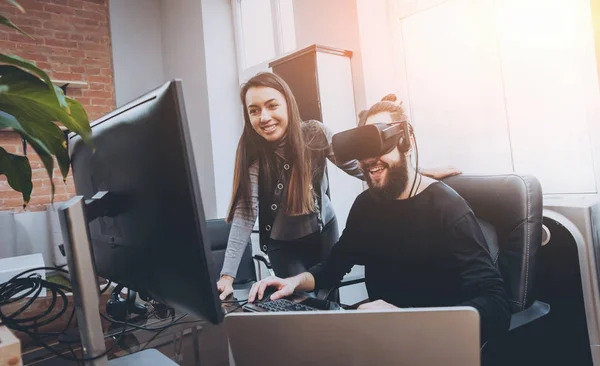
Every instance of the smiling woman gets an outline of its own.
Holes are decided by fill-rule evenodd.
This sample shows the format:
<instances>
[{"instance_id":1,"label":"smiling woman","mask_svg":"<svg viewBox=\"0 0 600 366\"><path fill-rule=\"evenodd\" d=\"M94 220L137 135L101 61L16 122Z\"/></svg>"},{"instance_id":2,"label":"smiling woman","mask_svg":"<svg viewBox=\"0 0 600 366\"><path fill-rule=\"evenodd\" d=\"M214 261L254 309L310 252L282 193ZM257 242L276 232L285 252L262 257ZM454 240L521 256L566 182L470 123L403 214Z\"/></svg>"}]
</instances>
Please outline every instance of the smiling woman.
<instances>
[{"instance_id":1,"label":"smiling woman","mask_svg":"<svg viewBox=\"0 0 600 366\"><path fill-rule=\"evenodd\" d=\"M266 140L272 142L280 140L284 135L288 127L287 104L284 95L275 89L267 87L250 87L246 93L245 100L252 127L258 134Z\"/></svg>"},{"instance_id":2,"label":"smiling woman","mask_svg":"<svg viewBox=\"0 0 600 366\"><path fill-rule=\"evenodd\" d=\"M218 288L223 299L233 292L232 284L257 217L259 222L260 248L268 254L275 274L280 277L289 277L302 272L324 259L338 239L338 229L336 217L329 195L329 183L326 172L327 159L350 175L364 180L364 175L356 160L338 161L332 152L332 132L319 121L302 121L295 98L286 82L276 74L266 72L257 74L241 87L240 97L244 113L244 128L237 150L232 197L228 218L232 225ZM449 176L456 171L448 171Z\"/></svg>"},{"instance_id":3,"label":"smiling woman","mask_svg":"<svg viewBox=\"0 0 600 366\"><path fill-rule=\"evenodd\" d=\"M325 257L338 238L337 222L328 194L329 184L325 171L327 159L351 175L362 180L363 176L356 161L336 162L331 146L332 133L319 121L301 121L296 101L287 83L274 73L259 73L242 86L240 95L244 113L244 130L238 146L234 176L234 186L228 218L233 223L220 280L218 286L224 299L232 290L231 286L242 254L248 242L254 223L259 220L261 249L268 254L276 274L280 276L294 275L317 263Z\"/></svg>"}]
</instances>

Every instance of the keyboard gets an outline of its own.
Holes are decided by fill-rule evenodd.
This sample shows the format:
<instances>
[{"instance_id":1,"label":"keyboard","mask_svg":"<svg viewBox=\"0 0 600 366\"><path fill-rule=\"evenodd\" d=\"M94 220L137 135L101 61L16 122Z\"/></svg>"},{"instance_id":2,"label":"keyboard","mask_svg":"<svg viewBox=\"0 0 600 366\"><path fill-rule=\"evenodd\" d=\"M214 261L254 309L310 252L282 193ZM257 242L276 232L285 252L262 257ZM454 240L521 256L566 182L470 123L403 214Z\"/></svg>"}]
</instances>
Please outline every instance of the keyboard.
<instances>
[{"instance_id":1,"label":"keyboard","mask_svg":"<svg viewBox=\"0 0 600 366\"><path fill-rule=\"evenodd\" d=\"M273 300L258 302L253 304L253 305L262 309L269 312L279 312L302 311L319 311L319 309L301 304L293 302L289 300L285 299L279 299L277 300Z\"/></svg>"}]
</instances>

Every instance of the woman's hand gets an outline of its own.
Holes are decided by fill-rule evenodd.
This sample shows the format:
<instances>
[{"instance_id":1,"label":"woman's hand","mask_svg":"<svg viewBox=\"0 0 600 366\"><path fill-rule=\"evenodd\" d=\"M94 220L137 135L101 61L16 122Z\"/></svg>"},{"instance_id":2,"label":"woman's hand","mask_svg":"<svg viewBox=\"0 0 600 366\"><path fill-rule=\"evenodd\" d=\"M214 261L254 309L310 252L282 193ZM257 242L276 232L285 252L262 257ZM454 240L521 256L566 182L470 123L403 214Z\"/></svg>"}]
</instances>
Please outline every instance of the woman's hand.
<instances>
[{"instance_id":1,"label":"woman's hand","mask_svg":"<svg viewBox=\"0 0 600 366\"><path fill-rule=\"evenodd\" d=\"M439 180L452 176L457 175L462 173L461 170L453 166L445 166L441 167L421 169L421 174L428 177Z\"/></svg>"},{"instance_id":2,"label":"woman's hand","mask_svg":"<svg viewBox=\"0 0 600 366\"><path fill-rule=\"evenodd\" d=\"M223 274L217 283L217 288L220 293L221 293L219 297L221 301L222 300L225 300L229 295L233 293L233 284L234 278L230 276L224 275Z\"/></svg>"}]
</instances>

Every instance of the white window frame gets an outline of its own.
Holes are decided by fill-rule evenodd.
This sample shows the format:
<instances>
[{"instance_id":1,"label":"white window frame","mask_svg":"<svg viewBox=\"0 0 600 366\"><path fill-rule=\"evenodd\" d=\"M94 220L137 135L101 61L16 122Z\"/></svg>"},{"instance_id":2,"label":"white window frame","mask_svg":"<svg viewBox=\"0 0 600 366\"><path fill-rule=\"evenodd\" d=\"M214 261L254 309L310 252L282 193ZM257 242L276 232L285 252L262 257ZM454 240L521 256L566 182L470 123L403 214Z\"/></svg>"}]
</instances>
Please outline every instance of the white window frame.
<instances>
[{"instance_id":1,"label":"white window frame","mask_svg":"<svg viewBox=\"0 0 600 366\"><path fill-rule=\"evenodd\" d=\"M271 14L273 31L275 55L273 59L270 59L256 65L246 66L244 56L245 52L242 31L243 33L241 10L241 2L245 0L231 0L233 13L234 29L238 69L238 75L240 83L242 83L259 72L264 71L270 71L268 64L274 59L281 57L284 53L284 45L282 23L281 19L280 0L270 0L271 4Z\"/></svg>"}]
</instances>

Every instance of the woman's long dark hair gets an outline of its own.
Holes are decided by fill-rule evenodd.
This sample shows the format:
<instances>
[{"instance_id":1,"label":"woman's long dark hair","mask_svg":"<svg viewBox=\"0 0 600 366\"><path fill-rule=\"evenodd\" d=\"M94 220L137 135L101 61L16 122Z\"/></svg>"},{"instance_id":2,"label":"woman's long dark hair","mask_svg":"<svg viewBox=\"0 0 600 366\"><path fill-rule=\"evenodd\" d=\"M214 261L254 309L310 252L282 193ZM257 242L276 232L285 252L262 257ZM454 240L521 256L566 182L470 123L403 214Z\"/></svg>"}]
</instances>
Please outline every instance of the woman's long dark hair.
<instances>
[{"instance_id":1,"label":"woman's long dark hair","mask_svg":"<svg viewBox=\"0 0 600 366\"><path fill-rule=\"evenodd\" d=\"M307 214L316 210L314 199L311 192L311 180L312 176L310 156L307 154L301 126L302 122L296 101L287 83L280 77L272 73L263 72L254 76L242 86L240 96L243 108L244 122L244 129L239 141L236 156L232 197L228 214L228 221L232 220L237 207L245 207L249 210L251 209L249 168L255 161L259 160L259 175L264 182L271 182L274 166L273 149L275 144L268 142L253 129L246 106L246 95L249 89L255 87L267 87L277 90L285 97L288 111L288 125L285 134L285 151L292 168L286 195L283 199L285 213L292 216Z\"/></svg>"}]
</instances>

